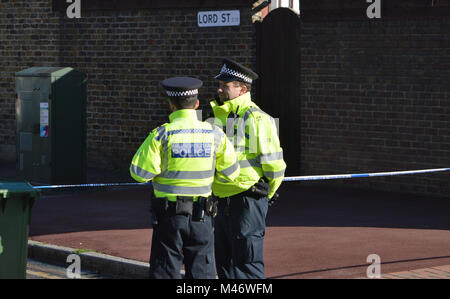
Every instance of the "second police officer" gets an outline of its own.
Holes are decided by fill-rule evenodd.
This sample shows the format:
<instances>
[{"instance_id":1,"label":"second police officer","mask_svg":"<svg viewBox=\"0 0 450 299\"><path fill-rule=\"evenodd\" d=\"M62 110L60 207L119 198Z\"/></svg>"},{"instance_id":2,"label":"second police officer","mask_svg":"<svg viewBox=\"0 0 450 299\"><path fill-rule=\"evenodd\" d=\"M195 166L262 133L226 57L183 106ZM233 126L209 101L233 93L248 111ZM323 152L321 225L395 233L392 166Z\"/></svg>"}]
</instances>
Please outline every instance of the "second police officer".
<instances>
[{"instance_id":1,"label":"second police officer","mask_svg":"<svg viewBox=\"0 0 450 299\"><path fill-rule=\"evenodd\" d=\"M185 266L185 278L201 278L212 279L216 277L214 262L214 238L212 220L214 205L211 199L212 182L216 179L230 182L239 175L240 170L233 147L221 129L206 122L199 121L195 110L200 105L197 96L203 81L188 77L174 77L164 80L161 84L168 96L172 112L169 116L170 122L153 130L140 147L134 156L130 168L131 176L139 182L153 181L154 193L151 205L154 220L150 262L150 278L181 278L180 271L184 262Z\"/></svg>"},{"instance_id":2,"label":"second police officer","mask_svg":"<svg viewBox=\"0 0 450 299\"><path fill-rule=\"evenodd\" d=\"M282 182L286 166L280 144L274 119L258 107L251 99L251 87L253 80L257 79L258 75L248 68L230 59L224 59L220 73L215 78L219 81L218 98L211 102L216 124L222 126L227 135L234 143L240 166L240 173L237 179L230 183L219 178L213 185L213 194L220 198L219 209L215 222L215 242L216 266L219 278L234 279L259 278L265 278L263 252L263 246L265 231L265 223L268 207L277 197L276 191Z\"/></svg>"}]
</instances>

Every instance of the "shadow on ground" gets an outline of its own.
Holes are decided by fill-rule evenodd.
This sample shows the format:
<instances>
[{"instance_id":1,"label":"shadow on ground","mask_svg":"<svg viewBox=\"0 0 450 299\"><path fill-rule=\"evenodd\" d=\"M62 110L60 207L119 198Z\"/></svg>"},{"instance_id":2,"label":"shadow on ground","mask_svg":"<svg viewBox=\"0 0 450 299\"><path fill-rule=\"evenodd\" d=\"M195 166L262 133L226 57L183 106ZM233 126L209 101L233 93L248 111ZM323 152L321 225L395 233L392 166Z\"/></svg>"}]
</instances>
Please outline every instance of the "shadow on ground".
<instances>
[{"instance_id":1,"label":"shadow on ground","mask_svg":"<svg viewBox=\"0 0 450 299\"><path fill-rule=\"evenodd\" d=\"M279 190L280 200L270 209L267 221L267 226L303 226L356 227L379 227L402 228L431 229L450 229L450 199L446 198L376 191L333 187L303 186L297 183L285 182Z\"/></svg>"}]
</instances>

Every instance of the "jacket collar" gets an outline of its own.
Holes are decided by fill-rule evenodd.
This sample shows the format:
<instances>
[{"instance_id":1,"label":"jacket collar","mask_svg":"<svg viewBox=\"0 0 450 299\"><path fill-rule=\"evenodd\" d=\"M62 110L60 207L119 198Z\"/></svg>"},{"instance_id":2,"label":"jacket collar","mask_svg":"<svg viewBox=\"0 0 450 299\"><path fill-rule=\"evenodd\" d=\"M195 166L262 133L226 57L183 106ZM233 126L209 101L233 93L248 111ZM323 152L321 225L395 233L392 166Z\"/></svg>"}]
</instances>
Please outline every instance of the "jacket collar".
<instances>
[{"instance_id":1,"label":"jacket collar","mask_svg":"<svg viewBox=\"0 0 450 299\"><path fill-rule=\"evenodd\" d=\"M185 119L198 120L197 114L196 110L192 109L181 109L173 112L169 115L169 119L171 123L172 122L178 119Z\"/></svg>"},{"instance_id":2,"label":"jacket collar","mask_svg":"<svg viewBox=\"0 0 450 299\"><path fill-rule=\"evenodd\" d=\"M210 104L213 110L215 115L218 117L223 116L221 115L226 116L231 112L233 112L239 114L237 110L239 109L240 110L245 107L249 106L252 102L251 98L251 94L252 93L248 92L234 99L226 101L223 105L219 105L216 100L211 101Z\"/></svg>"}]
</instances>

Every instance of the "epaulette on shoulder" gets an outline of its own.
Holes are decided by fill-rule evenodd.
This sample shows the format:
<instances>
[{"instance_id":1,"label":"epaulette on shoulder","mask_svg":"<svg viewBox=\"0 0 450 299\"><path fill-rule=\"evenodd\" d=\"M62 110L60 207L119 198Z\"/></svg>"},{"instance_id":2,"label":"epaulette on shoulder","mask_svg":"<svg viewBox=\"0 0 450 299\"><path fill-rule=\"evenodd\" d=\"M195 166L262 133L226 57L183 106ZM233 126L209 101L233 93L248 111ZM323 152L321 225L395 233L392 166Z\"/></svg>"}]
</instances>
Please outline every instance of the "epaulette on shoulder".
<instances>
[{"instance_id":1,"label":"epaulette on shoulder","mask_svg":"<svg viewBox=\"0 0 450 299\"><path fill-rule=\"evenodd\" d=\"M168 123L165 123L155 128L152 132L152 134L155 133L155 140L159 140L160 139L165 135L167 131L167 127Z\"/></svg>"},{"instance_id":2,"label":"epaulette on shoulder","mask_svg":"<svg viewBox=\"0 0 450 299\"><path fill-rule=\"evenodd\" d=\"M243 117L245 121L250 117L251 117L258 121L262 119L267 116L268 117L270 118L270 115L269 115L258 107L256 106L252 106L248 108L244 114ZM258 114L253 113L255 112L258 112Z\"/></svg>"}]
</instances>

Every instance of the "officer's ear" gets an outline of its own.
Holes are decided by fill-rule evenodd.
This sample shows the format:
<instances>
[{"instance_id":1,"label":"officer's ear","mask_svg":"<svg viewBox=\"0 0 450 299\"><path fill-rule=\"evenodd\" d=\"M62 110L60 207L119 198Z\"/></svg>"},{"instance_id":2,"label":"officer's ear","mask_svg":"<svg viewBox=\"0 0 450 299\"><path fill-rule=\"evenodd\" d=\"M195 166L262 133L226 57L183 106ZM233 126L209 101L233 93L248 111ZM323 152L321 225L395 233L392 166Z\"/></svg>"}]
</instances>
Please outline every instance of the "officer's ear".
<instances>
[{"instance_id":1,"label":"officer's ear","mask_svg":"<svg viewBox=\"0 0 450 299\"><path fill-rule=\"evenodd\" d=\"M244 94L248 92L248 90L247 85L243 84L241 86L242 89L241 90L242 94Z\"/></svg>"},{"instance_id":2,"label":"officer's ear","mask_svg":"<svg viewBox=\"0 0 450 299\"><path fill-rule=\"evenodd\" d=\"M199 101L197 98L196 103L194 108L195 110L198 109L199 105Z\"/></svg>"},{"instance_id":3,"label":"officer's ear","mask_svg":"<svg viewBox=\"0 0 450 299\"><path fill-rule=\"evenodd\" d=\"M239 91L239 96L240 96L248 92L249 91L247 85L238 81L237 82L238 85L241 89L240 93Z\"/></svg>"},{"instance_id":4,"label":"officer's ear","mask_svg":"<svg viewBox=\"0 0 450 299\"><path fill-rule=\"evenodd\" d=\"M169 104L171 111L175 111L176 109L175 105L174 105L170 99L169 100Z\"/></svg>"}]
</instances>

